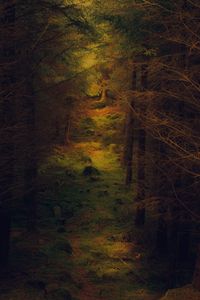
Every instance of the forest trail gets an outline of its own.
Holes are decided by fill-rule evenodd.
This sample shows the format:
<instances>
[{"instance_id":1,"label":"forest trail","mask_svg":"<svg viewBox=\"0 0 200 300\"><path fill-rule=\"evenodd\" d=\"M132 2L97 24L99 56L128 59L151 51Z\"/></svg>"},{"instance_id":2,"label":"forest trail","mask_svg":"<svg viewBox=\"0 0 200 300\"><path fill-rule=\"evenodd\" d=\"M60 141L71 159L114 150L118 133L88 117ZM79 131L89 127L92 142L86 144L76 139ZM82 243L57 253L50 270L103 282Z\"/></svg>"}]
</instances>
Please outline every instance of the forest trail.
<instances>
[{"instance_id":1,"label":"forest trail","mask_svg":"<svg viewBox=\"0 0 200 300\"><path fill-rule=\"evenodd\" d=\"M200 104L200 46L199 20L200 10L199 0L153 0L149 1L123 0L67 0L17 1L5 0L1 6L1 75L2 87L0 105L0 300L161 300L166 291L178 287L185 286L180 294L187 298L184 290L200 290L200 207L199 203L200 183Z\"/></svg>"},{"instance_id":2,"label":"forest trail","mask_svg":"<svg viewBox=\"0 0 200 300\"><path fill-rule=\"evenodd\" d=\"M126 234L130 224L122 225L121 221L127 218L131 207L129 191L122 185L121 170L117 155L109 149L103 149L100 144L95 143L96 149L91 149L90 142L76 145L85 149L90 149L89 153L95 167L97 167L101 174L96 182L85 182L83 189L90 190L87 200L87 208L84 208L79 215L74 217L72 222L67 229L70 230L69 239L73 249L73 277L82 287L76 298L83 300L97 300L102 299L106 300L113 299L126 299L151 300L159 298L143 287L145 280L137 273L140 266L140 254L136 246L131 242L126 241L127 239ZM130 205L124 206L125 203Z\"/></svg>"},{"instance_id":3,"label":"forest trail","mask_svg":"<svg viewBox=\"0 0 200 300\"><path fill-rule=\"evenodd\" d=\"M83 208L72 220L68 226L69 234L68 238L73 248L73 278L80 284L81 288L76 297L81 300L109 300L113 299L118 300L153 300L159 298L158 294L153 292L146 285L146 279L140 274L141 264L140 260L142 256L141 249L128 238L128 233L132 225L131 211L133 211L132 204L132 191L126 188L123 182L124 175L120 162L119 154L116 151L116 145L103 145L101 140L95 142L91 141L77 143L74 147L78 152L82 151L90 160L93 167L98 170L99 174L81 178L81 194L87 193L87 195ZM97 109L89 111L89 115L100 118L117 112L116 108L110 107L106 107L102 109Z\"/></svg>"},{"instance_id":4,"label":"forest trail","mask_svg":"<svg viewBox=\"0 0 200 300\"><path fill-rule=\"evenodd\" d=\"M118 111L115 107L106 107L101 109L92 108L87 113L93 121L89 120L92 127L96 124L95 135L85 138L81 138L69 147L59 147L41 168L41 195L40 206L41 220L38 224L39 230L36 237L23 232L20 228L13 231L12 258L10 276L1 281L0 300L65 300L159 300L160 294L154 280L148 279L154 272L153 268L146 267L146 251L138 244L133 223L133 191L124 185L124 173L121 163L121 151L118 144L109 143L107 139L112 127L115 133L115 127L119 120ZM53 215L54 207L59 205L62 209L62 213L66 223L65 225L58 224ZM87 167L92 168L92 174L83 174Z\"/></svg>"}]
</instances>

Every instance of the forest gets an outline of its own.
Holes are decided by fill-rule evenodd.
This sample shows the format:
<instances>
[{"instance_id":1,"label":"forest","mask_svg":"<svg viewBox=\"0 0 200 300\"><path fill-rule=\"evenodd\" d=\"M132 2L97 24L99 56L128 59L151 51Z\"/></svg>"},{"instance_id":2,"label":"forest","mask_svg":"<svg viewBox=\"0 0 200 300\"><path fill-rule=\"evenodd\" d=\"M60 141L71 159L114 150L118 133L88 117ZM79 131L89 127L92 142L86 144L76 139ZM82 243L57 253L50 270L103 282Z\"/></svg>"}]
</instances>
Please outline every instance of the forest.
<instances>
[{"instance_id":1,"label":"forest","mask_svg":"<svg viewBox=\"0 0 200 300\"><path fill-rule=\"evenodd\" d=\"M1 81L0 100L0 300L200 300L200 74L200 0L10 0L0 2L0 77Z\"/></svg>"}]
</instances>

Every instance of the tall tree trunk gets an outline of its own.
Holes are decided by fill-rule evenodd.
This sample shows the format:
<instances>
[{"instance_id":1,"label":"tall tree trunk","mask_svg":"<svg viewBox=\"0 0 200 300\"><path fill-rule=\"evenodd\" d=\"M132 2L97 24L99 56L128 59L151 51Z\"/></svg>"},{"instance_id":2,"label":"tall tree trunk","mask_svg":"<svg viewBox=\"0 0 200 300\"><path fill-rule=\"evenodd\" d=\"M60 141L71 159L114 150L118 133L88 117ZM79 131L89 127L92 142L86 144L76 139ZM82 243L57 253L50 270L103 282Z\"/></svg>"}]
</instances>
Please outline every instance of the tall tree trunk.
<instances>
[{"instance_id":1,"label":"tall tree trunk","mask_svg":"<svg viewBox=\"0 0 200 300\"><path fill-rule=\"evenodd\" d=\"M179 218L176 213L176 210L172 209L172 218L171 223L169 227L169 264L168 283L168 288L171 289L176 287L177 281L177 274L178 250L178 243L179 223Z\"/></svg>"},{"instance_id":2,"label":"tall tree trunk","mask_svg":"<svg viewBox=\"0 0 200 300\"><path fill-rule=\"evenodd\" d=\"M127 186L131 184L132 180L132 172L133 156L133 152L134 136L133 138L134 133L133 124L134 124L132 108L132 102L131 104L131 108L129 108L129 110L127 114L126 134L125 151L125 156L126 172L126 176L125 183Z\"/></svg>"},{"instance_id":3,"label":"tall tree trunk","mask_svg":"<svg viewBox=\"0 0 200 300\"><path fill-rule=\"evenodd\" d=\"M144 129L139 129L138 134L138 145L137 162L138 166L137 173L137 194L135 200L137 202L138 202L136 210L135 220L135 224L136 226L140 226L144 225L145 221L145 205L143 201L145 198L145 158L146 138L146 133Z\"/></svg>"},{"instance_id":4,"label":"tall tree trunk","mask_svg":"<svg viewBox=\"0 0 200 300\"><path fill-rule=\"evenodd\" d=\"M135 225L138 226L143 226L145 222L145 218L146 210L145 205L143 200L145 199L145 171L146 165L145 167L146 161L145 163L146 142L146 131L143 124L139 120L138 123L139 127L138 132L138 140L137 161L137 185L136 196L135 201L138 203L136 208L135 221ZM138 83L139 81L137 88L141 91L145 91L147 88L147 79L148 75L147 70L147 66L148 65L144 64L141 67L141 71L139 74L139 78ZM144 106L144 114L145 112L145 104ZM140 106L139 109L141 109Z\"/></svg>"},{"instance_id":5,"label":"tall tree trunk","mask_svg":"<svg viewBox=\"0 0 200 300\"><path fill-rule=\"evenodd\" d=\"M177 264L187 260L189 255L190 239L190 216L186 213L182 207L177 201L177 197L181 198L184 203L185 199L185 193L184 188L188 187L191 177L184 173L184 171L180 168L178 168L175 173L176 174L172 180L173 180L174 191L173 194L174 201L170 204L171 214L171 224L169 232L170 233L169 242L169 288L176 287L177 281L176 275L177 273ZM187 72L188 64L188 49L184 45L174 44L174 56L177 60L176 67L181 72ZM180 98L174 106L173 110L180 120L187 120L186 109L185 102ZM169 107L169 113L170 111L170 105Z\"/></svg>"},{"instance_id":6,"label":"tall tree trunk","mask_svg":"<svg viewBox=\"0 0 200 300\"><path fill-rule=\"evenodd\" d=\"M37 141L36 136L36 98L34 94L33 87L33 82L30 82L31 78L27 79L26 93L27 95L24 99L24 105L26 109L26 113L25 126L26 134L25 138L26 150L24 178L24 184L25 192L24 190L25 198L24 196L27 209L27 229L30 231L36 231L37 213L37 186L38 164L38 154L36 142Z\"/></svg>"},{"instance_id":7,"label":"tall tree trunk","mask_svg":"<svg viewBox=\"0 0 200 300\"><path fill-rule=\"evenodd\" d=\"M129 107L128 108L127 115L126 119L127 119L126 123L125 140L124 159L125 164L126 168L126 177L125 182L127 186L131 184L132 180L132 173L133 155L134 135L134 119L133 112L134 100L132 100ZM136 73L135 68L133 72L132 83L132 88L134 92L136 88Z\"/></svg>"},{"instance_id":8,"label":"tall tree trunk","mask_svg":"<svg viewBox=\"0 0 200 300\"><path fill-rule=\"evenodd\" d=\"M65 128L65 144L64 142L65 146L66 146L70 144L70 138L71 124L71 120L69 115L68 118L66 122L67 122L67 124Z\"/></svg>"},{"instance_id":9,"label":"tall tree trunk","mask_svg":"<svg viewBox=\"0 0 200 300\"><path fill-rule=\"evenodd\" d=\"M196 261L194 274L193 277L193 284L194 288L200 291L200 244L198 245L197 256Z\"/></svg>"},{"instance_id":10,"label":"tall tree trunk","mask_svg":"<svg viewBox=\"0 0 200 300\"><path fill-rule=\"evenodd\" d=\"M15 148L14 143L15 121L15 106L16 92L14 88L15 82L15 75L13 67L13 63L15 60L15 42L13 33L15 24L15 4L11 1L7 0L2 3L3 7L3 14L0 22L4 27L5 34L2 34L1 41L2 56L1 83L2 90L0 104L0 166L1 170L0 181L0 250L0 268L8 265L10 236L10 230L11 220L9 207L13 198L14 174L14 164L15 160L14 155L15 155L14 150Z\"/></svg>"},{"instance_id":11,"label":"tall tree trunk","mask_svg":"<svg viewBox=\"0 0 200 300\"><path fill-rule=\"evenodd\" d=\"M10 234L11 218L10 213L6 210L1 209L0 212L0 269L7 266L9 261L9 257L10 241Z\"/></svg>"},{"instance_id":12,"label":"tall tree trunk","mask_svg":"<svg viewBox=\"0 0 200 300\"><path fill-rule=\"evenodd\" d=\"M167 210L167 205L166 200L168 196L168 193L170 189L165 173L165 171L163 175L163 171L165 170L165 164L167 152L166 145L161 141L156 140L155 143L157 158L155 162L155 176L154 180L156 181L156 193L155 195L158 200L158 215L159 213L156 235L156 245L155 245L157 253L161 255L166 255L168 252L168 230L169 230L168 226L168 222L166 218Z\"/></svg>"}]
</instances>

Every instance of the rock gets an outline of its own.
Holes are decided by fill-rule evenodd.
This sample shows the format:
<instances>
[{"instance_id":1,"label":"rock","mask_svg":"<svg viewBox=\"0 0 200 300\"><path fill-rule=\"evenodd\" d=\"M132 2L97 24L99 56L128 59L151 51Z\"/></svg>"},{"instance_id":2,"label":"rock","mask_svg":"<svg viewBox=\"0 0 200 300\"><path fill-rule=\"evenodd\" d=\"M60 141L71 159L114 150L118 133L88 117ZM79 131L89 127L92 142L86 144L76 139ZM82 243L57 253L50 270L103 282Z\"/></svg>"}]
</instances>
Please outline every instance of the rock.
<instances>
[{"instance_id":1,"label":"rock","mask_svg":"<svg viewBox=\"0 0 200 300\"><path fill-rule=\"evenodd\" d=\"M168 290L164 297L163 297L159 300L196 300L200 299L200 292L196 290L191 286L193 285L188 285L181 288L172 289Z\"/></svg>"},{"instance_id":2,"label":"rock","mask_svg":"<svg viewBox=\"0 0 200 300\"><path fill-rule=\"evenodd\" d=\"M94 167L90 166L86 166L83 171L83 175L85 176L100 175L100 173L98 169Z\"/></svg>"},{"instance_id":3,"label":"rock","mask_svg":"<svg viewBox=\"0 0 200 300\"><path fill-rule=\"evenodd\" d=\"M53 290L48 293L48 299L51 300L73 300L73 299L69 291L63 288L61 288Z\"/></svg>"}]
</instances>

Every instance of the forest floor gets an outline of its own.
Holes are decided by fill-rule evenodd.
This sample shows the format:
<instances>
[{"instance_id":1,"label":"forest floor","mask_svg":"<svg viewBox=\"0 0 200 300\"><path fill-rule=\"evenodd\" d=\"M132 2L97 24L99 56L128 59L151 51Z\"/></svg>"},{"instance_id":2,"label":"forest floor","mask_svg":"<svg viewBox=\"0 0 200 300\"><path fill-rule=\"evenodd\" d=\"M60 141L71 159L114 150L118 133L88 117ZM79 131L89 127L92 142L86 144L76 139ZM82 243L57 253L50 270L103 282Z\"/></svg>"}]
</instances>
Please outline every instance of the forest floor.
<instances>
[{"instance_id":1,"label":"forest floor","mask_svg":"<svg viewBox=\"0 0 200 300\"><path fill-rule=\"evenodd\" d=\"M155 265L146 264L149 254L133 235L141 233L133 227L133 190L124 186L124 174L121 166L118 148L115 144L103 144L101 138L92 137L78 141L66 149L62 147L56 149L54 154L41 169L41 179L39 231L35 234L29 235L23 230L23 226L15 228L12 233L11 266L9 271L5 275L0 287L0 300L35 300L39 299L60 300L69 300L73 299L86 300L152 300L160 298L159 276L155 270ZM100 119L116 115L116 110L105 108L92 110L89 114ZM61 225L60 220L56 220L55 211L60 206L62 217L67 221ZM83 174L88 166L91 174Z\"/></svg>"}]
</instances>

